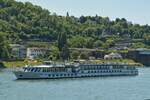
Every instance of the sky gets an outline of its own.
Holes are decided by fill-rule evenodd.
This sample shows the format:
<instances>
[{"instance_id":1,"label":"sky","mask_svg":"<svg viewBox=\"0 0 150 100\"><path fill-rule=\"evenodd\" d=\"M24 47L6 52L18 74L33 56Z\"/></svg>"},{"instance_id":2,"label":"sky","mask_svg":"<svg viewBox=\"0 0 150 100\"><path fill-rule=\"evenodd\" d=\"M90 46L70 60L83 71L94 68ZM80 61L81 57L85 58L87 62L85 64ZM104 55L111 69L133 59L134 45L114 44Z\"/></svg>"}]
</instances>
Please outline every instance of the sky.
<instances>
[{"instance_id":1,"label":"sky","mask_svg":"<svg viewBox=\"0 0 150 100\"><path fill-rule=\"evenodd\" d=\"M82 15L87 16L95 16L96 14L100 16L107 17L108 17L112 20L114 20L116 18L125 18L129 21L132 21L133 23L142 24L149 24L150 26L150 0L15 0L18 1L24 2L28 1L34 4L34 5L38 5L42 7L43 8L48 9L51 13L55 13L58 15L66 15L66 14L68 11L70 16L71 15L78 17Z\"/></svg>"}]
</instances>

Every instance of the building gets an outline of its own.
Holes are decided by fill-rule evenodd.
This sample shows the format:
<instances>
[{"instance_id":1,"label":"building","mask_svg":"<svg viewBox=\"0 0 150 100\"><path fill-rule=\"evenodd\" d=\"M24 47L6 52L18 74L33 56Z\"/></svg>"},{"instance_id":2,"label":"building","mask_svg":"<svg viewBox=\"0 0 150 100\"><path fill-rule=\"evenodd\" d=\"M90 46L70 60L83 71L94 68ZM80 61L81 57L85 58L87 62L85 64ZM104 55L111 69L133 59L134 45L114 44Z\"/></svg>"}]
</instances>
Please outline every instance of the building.
<instances>
[{"instance_id":1,"label":"building","mask_svg":"<svg viewBox=\"0 0 150 100\"><path fill-rule=\"evenodd\" d=\"M122 59L122 56L118 53L111 53L109 54L104 56L104 59Z\"/></svg>"},{"instance_id":2,"label":"building","mask_svg":"<svg viewBox=\"0 0 150 100\"><path fill-rule=\"evenodd\" d=\"M128 52L128 56L129 58L141 63L147 66L150 66L150 49L148 49L140 48L135 50L131 50Z\"/></svg>"},{"instance_id":3,"label":"building","mask_svg":"<svg viewBox=\"0 0 150 100\"><path fill-rule=\"evenodd\" d=\"M128 49L132 44L132 40L130 39L122 39L124 40L119 40L115 42L115 46L117 50L121 50Z\"/></svg>"},{"instance_id":4,"label":"building","mask_svg":"<svg viewBox=\"0 0 150 100\"><path fill-rule=\"evenodd\" d=\"M41 54L42 55L47 54L45 53L51 50L47 48L43 48L33 47L29 47L31 48L27 48L27 58L32 59L38 58Z\"/></svg>"},{"instance_id":5,"label":"building","mask_svg":"<svg viewBox=\"0 0 150 100\"><path fill-rule=\"evenodd\" d=\"M26 58L26 47L24 45L16 44L10 44L11 50L11 52L13 56L13 58L18 59L22 59Z\"/></svg>"}]
</instances>

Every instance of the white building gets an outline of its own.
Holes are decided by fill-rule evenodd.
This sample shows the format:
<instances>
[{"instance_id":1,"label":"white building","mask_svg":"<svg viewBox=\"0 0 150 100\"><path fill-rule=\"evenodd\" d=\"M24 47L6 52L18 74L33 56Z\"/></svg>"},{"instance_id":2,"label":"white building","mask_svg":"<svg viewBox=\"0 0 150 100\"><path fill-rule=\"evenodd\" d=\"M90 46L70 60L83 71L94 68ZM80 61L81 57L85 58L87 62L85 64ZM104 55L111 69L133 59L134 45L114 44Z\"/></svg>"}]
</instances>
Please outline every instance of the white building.
<instances>
[{"instance_id":1,"label":"white building","mask_svg":"<svg viewBox=\"0 0 150 100\"><path fill-rule=\"evenodd\" d=\"M111 53L109 54L104 56L104 59L122 59L122 58L121 54L117 53Z\"/></svg>"},{"instance_id":2,"label":"white building","mask_svg":"<svg viewBox=\"0 0 150 100\"><path fill-rule=\"evenodd\" d=\"M51 51L47 48L42 48L34 47L30 47L32 48L27 48L27 58L32 59L39 57L41 55L47 54L45 53L49 51Z\"/></svg>"}]
</instances>

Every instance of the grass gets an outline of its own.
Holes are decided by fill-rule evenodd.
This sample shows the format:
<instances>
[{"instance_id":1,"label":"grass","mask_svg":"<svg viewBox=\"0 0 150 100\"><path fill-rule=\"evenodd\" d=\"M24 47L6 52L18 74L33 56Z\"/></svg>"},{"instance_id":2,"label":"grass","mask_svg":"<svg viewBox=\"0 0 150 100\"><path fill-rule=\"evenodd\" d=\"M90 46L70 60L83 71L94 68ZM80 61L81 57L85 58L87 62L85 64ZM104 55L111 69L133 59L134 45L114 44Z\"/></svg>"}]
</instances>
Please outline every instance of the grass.
<instances>
[{"instance_id":1,"label":"grass","mask_svg":"<svg viewBox=\"0 0 150 100\"><path fill-rule=\"evenodd\" d=\"M97 52L101 52L108 53L112 53L112 52L116 53L120 52L118 53L128 53L128 50L97 50Z\"/></svg>"},{"instance_id":2,"label":"grass","mask_svg":"<svg viewBox=\"0 0 150 100\"><path fill-rule=\"evenodd\" d=\"M3 63L6 68L10 68L21 67L27 65L38 65L43 63L39 61L29 61L25 60L27 61L4 61Z\"/></svg>"}]
</instances>

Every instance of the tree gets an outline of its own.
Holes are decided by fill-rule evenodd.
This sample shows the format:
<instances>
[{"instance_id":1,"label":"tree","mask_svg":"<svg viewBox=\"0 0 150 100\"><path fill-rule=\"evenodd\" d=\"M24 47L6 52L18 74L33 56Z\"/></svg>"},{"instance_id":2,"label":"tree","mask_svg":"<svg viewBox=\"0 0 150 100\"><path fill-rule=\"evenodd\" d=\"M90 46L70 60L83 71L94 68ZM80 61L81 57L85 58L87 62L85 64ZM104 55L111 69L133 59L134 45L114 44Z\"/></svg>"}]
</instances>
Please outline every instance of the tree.
<instances>
[{"instance_id":1,"label":"tree","mask_svg":"<svg viewBox=\"0 0 150 100\"><path fill-rule=\"evenodd\" d=\"M60 51L61 51L64 46L67 45L67 40L66 35L63 31L63 33L60 33L58 36L58 47Z\"/></svg>"},{"instance_id":2,"label":"tree","mask_svg":"<svg viewBox=\"0 0 150 100\"><path fill-rule=\"evenodd\" d=\"M58 48L59 47L53 46L51 48L51 52L50 50L48 58L55 61L56 59L57 61L60 57L60 52Z\"/></svg>"},{"instance_id":3,"label":"tree","mask_svg":"<svg viewBox=\"0 0 150 100\"><path fill-rule=\"evenodd\" d=\"M150 45L150 35L144 35L144 40L145 44Z\"/></svg>"},{"instance_id":4,"label":"tree","mask_svg":"<svg viewBox=\"0 0 150 100\"><path fill-rule=\"evenodd\" d=\"M102 46L104 43L102 41L98 40L94 42L93 47L97 48Z\"/></svg>"},{"instance_id":5,"label":"tree","mask_svg":"<svg viewBox=\"0 0 150 100\"><path fill-rule=\"evenodd\" d=\"M69 17L69 13L67 12L66 16Z\"/></svg>"},{"instance_id":6,"label":"tree","mask_svg":"<svg viewBox=\"0 0 150 100\"><path fill-rule=\"evenodd\" d=\"M83 37L79 36L75 36L73 37L68 40L68 45L69 43L70 47L79 48L81 48L86 45L83 43L85 43L85 39Z\"/></svg>"},{"instance_id":7,"label":"tree","mask_svg":"<svg viewBox=\"0 0 150 100\"><path fill-rule=\"evenodd\" d=\"M89 59L89 53L87 52L82 52L80 55L80 59Z\"/></svg>"},{"instance_id":8,"label":"tree","mask_svg":"<svg viewBox=\"0 0 150 100\"><path fill-rule=\"evenodd\" d=\"M66 45L62 48L61 55L60 53L62 60L68 60L70 57L70 53L69 49L67 45Z\"/></svg>"},{"instance_id":9,"label":"tree","mask_svg":"<svg viewBox=\"0 0 150 100\"><path fill-rule=\"evenodd\" d=\"M80 52L78 51L72 51L71 56L71 58L76 60L77 59L79 58Z\"/></svg>"},{"instance_id":10,"label":"tree","mask_svg":"<svg viewBox=\"0 0 150 100\"><path fill-rule=\"evenodd\" d=\"M5 60L9 59L11 56L10 52L11 54L11 49L6 38L6 33L4 33L0 32L0 42L1 40L0 45L0 59Z\"/></svg>"},{"instance_id":11,"label":"tree","mask_svg":"<svg viewBox=\"0 0 150 100\"><path fill-rule=\"evenodd\" d=\"M146 46L146 45L140 42L139 42L132 44L132 48L136 48L134 49L141 48L145 48Z\"/></svg>"},{"instance_id":12,"label":"tree","mask_svg":"<svg viewBox=\"0 0 150 100\"><path fill-rule=\"evenodd\" d=\"M63 32L59 34L58 39L58 47L60 52L60 56L62 59L63 60L68 60L70 56L69 47L68 47L66 34L67 33Z\"/></svg>"},{"instance_id":13,"label":"tree","mask_svg":"<svg viewBox=\"0 0 150 100\"><path fill-rule=\"evenodd\" d=\"M44 9L39 6L36 6L28 2L26 3L18 2L15 0L1 0L0 3L0 32L4 32L8 35L10 42L15 43L25 42L28 40L32 40L30 41L37 40L47 42L57 42L58 39L58 45L60 52L66 43L66 41L68 38L69 42L69 47L88 48L93 48L93 43L94 43L102 37L106 37L116 35L120 38L124 39L124 37L131 39L136 39L134 38L142 39L150 33L150 27L149 25L145 25L133 24L132 22L128 22L125 18L116 18L116 20L111 20L107 17L102 17L97 15L95 16L82 16L80 17L70 16L68 12L67 12L66 16L62 16L55 14L51 14L48 10ZM146 38L144 44L149 44ZM105 40L101 40L102 42L106 42ZM107 43L107 44L109 48L109 44ZM66 33L67 35L67 39L66 38ZM91 38L90 40L88 39Z\"/></svg>"}]
</instances>

